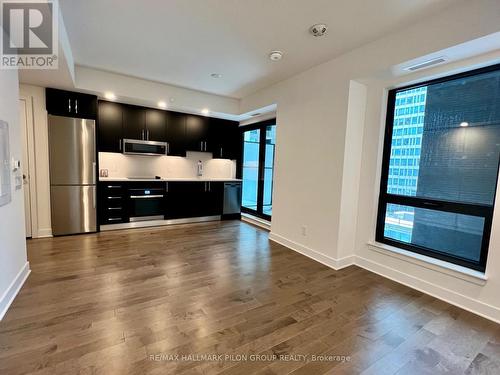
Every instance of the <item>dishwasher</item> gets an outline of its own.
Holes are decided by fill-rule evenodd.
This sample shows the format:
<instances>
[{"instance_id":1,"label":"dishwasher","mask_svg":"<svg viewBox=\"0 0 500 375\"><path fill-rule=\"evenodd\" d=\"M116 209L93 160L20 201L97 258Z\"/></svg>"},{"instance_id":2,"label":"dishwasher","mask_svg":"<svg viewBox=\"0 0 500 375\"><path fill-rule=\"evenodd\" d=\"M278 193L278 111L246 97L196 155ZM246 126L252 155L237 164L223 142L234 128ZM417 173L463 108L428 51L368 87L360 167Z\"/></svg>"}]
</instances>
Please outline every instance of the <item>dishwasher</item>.
<instances>
[{"instance_id":1,"label":"dishwasher","mask_svg":"<svg viewBox=\"0 0 500 375\"><path fill-rule=\"evenodd\" d=\"M240 215L241 209L241 199L242 187L241 182L225 182L224 185L224 191L223 212L223 216L228 217L233 216Z\"/></svg>"}]
</instances>

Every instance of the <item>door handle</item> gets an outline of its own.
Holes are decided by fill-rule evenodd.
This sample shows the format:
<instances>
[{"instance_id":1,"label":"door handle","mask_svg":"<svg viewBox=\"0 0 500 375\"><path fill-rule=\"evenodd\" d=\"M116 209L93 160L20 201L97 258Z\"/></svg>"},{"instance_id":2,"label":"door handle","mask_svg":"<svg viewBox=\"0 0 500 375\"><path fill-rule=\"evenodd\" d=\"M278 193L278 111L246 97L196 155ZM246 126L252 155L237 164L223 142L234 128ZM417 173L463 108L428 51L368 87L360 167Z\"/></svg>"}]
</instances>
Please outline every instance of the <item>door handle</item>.
<instances>
[{"instance_id":1,"label":"door handle","mask_svg":"<svg viewBox=\"0 0 500 375\"><path fill-rule=\"evenodd\" d=\"M133 199L148 199L161 198L165 197L162 195L138 195L140 196L134 195L130 195L130 198Z\"/></svg>"}]
</instances>

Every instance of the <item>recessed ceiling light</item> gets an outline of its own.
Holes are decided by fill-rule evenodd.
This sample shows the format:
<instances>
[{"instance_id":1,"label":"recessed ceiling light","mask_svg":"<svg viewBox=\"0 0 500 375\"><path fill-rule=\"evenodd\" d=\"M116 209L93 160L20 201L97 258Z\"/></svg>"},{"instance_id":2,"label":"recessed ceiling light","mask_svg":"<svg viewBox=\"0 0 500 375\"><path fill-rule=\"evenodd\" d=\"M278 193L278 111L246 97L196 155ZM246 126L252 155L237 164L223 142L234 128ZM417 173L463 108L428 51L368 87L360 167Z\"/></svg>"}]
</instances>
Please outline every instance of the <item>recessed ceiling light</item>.
<instances>
[{"instance_id":1,"label":"recessed ceiling light","mask_svg":"<svg viewBox=\"0 0 500 375\"><path fill-rule=\"evenodd\" d=\"M467 122L461 122L460 125L460 127L468 127L469 125L469 123Z\"/></svg>"},{"instance_id":2,"label":"recessed ceiling light","mask_svg":"<svg viewBox=\"0 0 500 375\"><path fill-rule=\"evenodd\" d=\"M328 26L325 24L316 24L312 26L311 26L309 30L312 35L316 37L319 37L325 35L327 31Z\"/></svg>"},{"instance_id":3,"label":"recessed ceiling light","mask_svg":"<svg viewBox=\"0 0 500 375\"><path fill-rule=\"evenodd\" d=\"M221 78L222 78L222 74L217 73L214 73L210 74L211 77L216 79Z\"/></svg>"},{"instance_id":4,"label":"recessed ceiling light","mask_svg":"<svg viewBox=\"0 0 500 375\"><path fill-rule=\"evenodd\" d=\"M204 115L208 115L210 113L209 109L205 108L201 110L201 113Z\"/></svg>"},{"instance_id":5,"label":"recessed ceiling light","mask_svg":"<svg viewBox=\"0 0 500 375\"><path fill-rule=\"evenodd\" d=\"M159 108L163 108L163 109L167 107L167 105L165 101L159 101L157 104Z\"/></svg>"},{"instance_id":6,"label":"recessed ceiling light","mask_svg":"<svg viewBox=\"0 0 500 375\"><path fill-rule=\"evenodd\" d=\"M105 98L109 100L114 100L116 99L116 95L112 92L105 92L104 95Z\"/></svg>"},{"instance_id":7,"label":"recessed ceiling light","mask_svg":"<svg viewBox=\"0 0 500 375\"><path fill-rule=\"evenodd\" d=\"M282 59L283 55L283 52L281 51L275 50L277 51L272 51L269 55L270 60L274 61L278 61Z\"/></svg>"}]
</instances>

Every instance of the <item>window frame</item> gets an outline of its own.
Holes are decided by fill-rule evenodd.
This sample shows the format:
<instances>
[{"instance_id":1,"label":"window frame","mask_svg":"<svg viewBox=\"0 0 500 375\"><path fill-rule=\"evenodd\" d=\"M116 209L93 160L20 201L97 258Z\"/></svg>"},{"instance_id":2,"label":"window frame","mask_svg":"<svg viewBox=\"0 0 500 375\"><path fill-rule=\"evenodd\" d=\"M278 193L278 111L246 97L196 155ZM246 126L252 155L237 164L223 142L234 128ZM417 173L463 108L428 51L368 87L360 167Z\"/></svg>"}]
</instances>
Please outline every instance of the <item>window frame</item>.
<instances>
[{"instance_id":1,"label":"window frame","mask_svg":"<svg viewBox=\"0 0 500 375\"><path fill-rule=\"evenodd\" d=\"M276 121L276 117L247 125L240 126L242 147L242 160L240 170L241 179L243 178L244 154L244 133L248 131L260 129L259 150L259 162L258 175L257 198L257 209L255 210L242 206L241 207L241 212L255 216L268 221L271 221L272 216L267 214L263 213L264 180L265 164L266 128L269 126L277 126ZM274 187L274 176L273 178L273 189Z\"/></svg>"},{"instance_id":2,"label":"window frame","mask_svg":"<svg viewBox=\"0 0 500 375\"><path fill-rule=\"evenodd\" d=\"M444 82L500 70L500 64L486 67L427 81L392 89L388 93L388 97L382 160L382 165L378 206L375 239L378 242L462 266L482 272L486 269L487 259L492 226L493 214L495 206L500 164L500 156L497 171L495 190L492 205L464 203L420 197L391 194L387 192L388 184L394 122L394 113L396 102L396 96L398 92ZM432 249L384 237L386 211L388 204L404 205L417 208L431 209L435 211L463 214L484 218L484 224L480 255L480 260L476 262Z\"/></svg>"}]
</instances>

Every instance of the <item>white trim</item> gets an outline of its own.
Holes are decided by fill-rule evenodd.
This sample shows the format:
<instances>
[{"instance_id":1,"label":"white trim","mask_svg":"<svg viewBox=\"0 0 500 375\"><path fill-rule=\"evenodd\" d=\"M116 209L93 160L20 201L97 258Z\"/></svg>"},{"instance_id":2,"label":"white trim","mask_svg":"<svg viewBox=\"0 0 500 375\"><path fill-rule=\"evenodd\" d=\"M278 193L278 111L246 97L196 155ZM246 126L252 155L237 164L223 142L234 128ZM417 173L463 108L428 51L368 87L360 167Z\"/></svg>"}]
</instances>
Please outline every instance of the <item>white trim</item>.
<instances>
[{"instance_id":1,"label":"white trim","mask_svg":"<svg viewBox=\"0 0 500 375\"><path fill-rule=\"evenodd\" d=\"M52 230L51 228L39 228L38 230L38 234L36 238L46 238L53 237ZM33 238L35 238L34 236Z\"/></svg>"},{"instance_id":2,"label":"white trim","mask_svg":"<svg viewBox=\"0 0 500 375\"><path fill-rule=\"evenodd\" d=\"M8 309L24 284L29 275L31 271L29 267L29 262L26 262L12 282L3 295L0 299L0 321L2 320L6 313Z\"/></svg>"},{"instance_id":3,"label":"white trim","mask_svg":"<svg viewBox=\"0 0 500 375\"><path fill-rule=\"evenodd\" d=\"M379 253L399 259L426 268L454 277L482 286L486 284L487 278L486 274L481 272L457 265L438 259L427 256L402 249L392 246L375 242L368 243L368 248Z\"/></svg>"},{"instance_id":4,"label":"white trim","mask_svg":"<svg viewBox=\"0 0 500 375\"><path fill-rule=\"evenodd\" d=\"M370 271L389 279L432 296L439 299L497 323L500 323L500 309L494 306L476 300L464 295L402 272L365 258L356 255L356 265Z\"/></svg>"},{"instance_id":5,"label":"white trim","mask_svg":"<svg viewBox=\"0 0 500 375\"><path fill-rule=\"evenodd\" d=\"M298 243L287 239L275 233L271 232L269 235L269 239L275 242L299 253L336 270L339 270L354 264L355 259L354 255L338 259L333 258Z\"/></svg>"},{"instance_id":6,"label":"white trim","mask_svg":"<svg viewBox=\"0 0 500 375\"><path fill-rule=\"evenodd\" d=\"M269 221L259 218L256 217L252 215L244 213L241 213L241 220L243 221L259 227L265 230L270 231L271 229L271 224Z\"/></svg>"},{"instance_id":7,"label":"white trim","mask_svg":"<svg viewBox=\"0 0 500 375\"><path fill-rule=\"evenodd\" d=\"M138 228L145 228L150 227L183 224L197 223L213 221L221 221L221 215L216 215L214 216L210 216L187 218L179 219L157 220L135 221L131 221L126 223L108 224L100 225L100 231L102 232L106 231L127 229Z\"/></svg>"}]
</instances>

